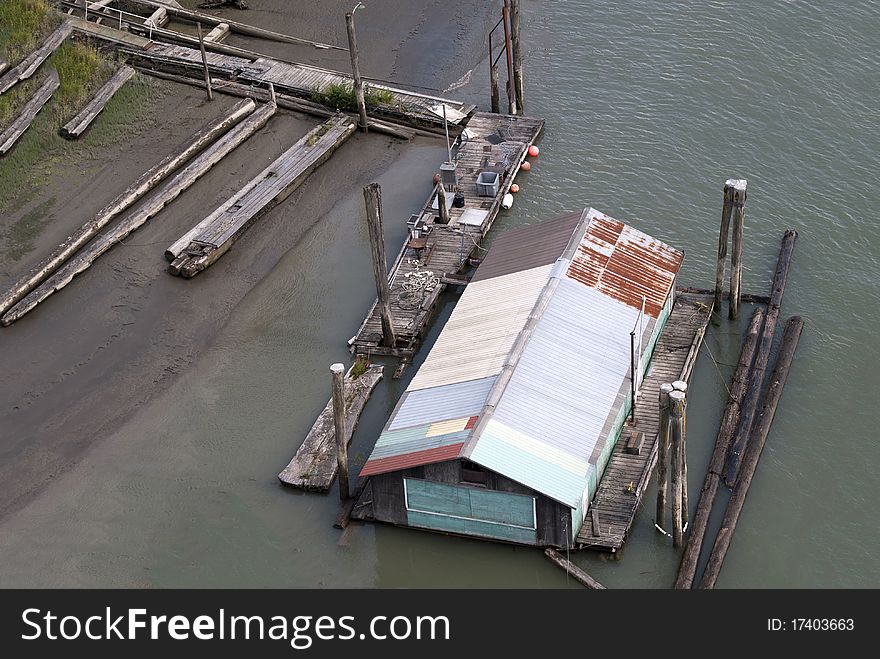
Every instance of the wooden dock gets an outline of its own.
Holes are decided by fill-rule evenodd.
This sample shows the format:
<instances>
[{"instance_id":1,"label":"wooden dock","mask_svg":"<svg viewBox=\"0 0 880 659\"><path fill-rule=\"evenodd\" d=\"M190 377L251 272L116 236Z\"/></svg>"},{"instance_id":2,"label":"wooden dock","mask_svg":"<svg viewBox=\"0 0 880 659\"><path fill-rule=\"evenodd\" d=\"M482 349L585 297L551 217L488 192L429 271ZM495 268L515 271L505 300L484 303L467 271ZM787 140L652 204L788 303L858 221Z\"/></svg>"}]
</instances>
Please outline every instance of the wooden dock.
<instances>
[{"instance_id":1,"label":"wooden dock","mask_svg":"<svg viewBox=\"0 0 880 659\"><path fill-rule=\"evenodd\" d=\"M409 359L417 349L440 295L449 282L462 282L457 274L467 266L468 259L491 228L500 210L500 205L528 151L542 131L544 123L542 119L476 112L467 123L466 132L460 137L456 165L458 188L464 195L464 207L449 206L449 224L435 224L437 189L432 192L422 209L412 219L431 228L423 242L407 239L389 272L391 306L396 346L382 346L382 327L379 313L375 302L350 344L353 352L371 355L389 355ZM501 183L495 197L477 196L476 180L478 175L485 167L498 167L502 172Z\"/></svg>"},{"instance_id":2,"label":"wooden dock","mask_svg":"<svg viewBox=\"0 0 880 659\"><path fill-rule=\"evenodd\" d=\"M713 301L712 294L687 294L678 292L671 314L660 337L651 362L650 371L642 383L635 413L636 426L626 425L614 450L590 507L590 512L576 539L576 547L615 552L623 547L655 465L657 457L659 422L658 399L660 385L677 380L689 381L710 318ZM626 452L627 439L632 429L644 433L644 439L639 455Z\"/></svg>"},{"instance_id":3,"label":"wooden dock","mask_svg":"<svg viewBox=\"0 0 880 659\"><path fill-rule=\"evenodd\" d=\"M18 140L29 127L36 116L49 100L60 85L59 76L56 70L52 69L46 79L40 87L26 104L18 118L0 135L0 156L5 156L13 147Z\"/></svg>"},{"instance_id":4,"label":"wooden dock","mask_svg":"<svg viewBox=\"0 0 880 659\"><path fill-rule=\"evenodd\" d=\"M208 267L221 257L258 218L264 212L287 197L317 168L356 131L356 122L344 115L337 115L312 130L266 168L256 177L166 250L165 257L171 261L169 272L189 279Z\"/></svg>"},{"instance_id":5,"label":"wooden dock","mask_svg":"<svg viewBox=\"0 0 880 659\"><path fill-rule=\"evenodd\" d=\"M32 76L46 59L50 56L71 33L73 28L71 22L66 20L63 24L46 38L42 45L16 66L5 73L0 79L0 94L3 94L19 82Z\"/></svg>"},{"instance_id":6,"label":"wooden dock","mask_svg":"<svg viewBox=\"0 0 880 659\"><path fill-rule=\"evenodd\" d=\"M292 460L278 476L279 480L286 485L305 490L327 493L337 474L337 465L333 408L331 399L320 414ZM352 378L350 369L345 378L345 396L346 426L352 434L362 411L375 387L382 378L384 367L380 365L372 365L357 378Z\"/></svg>"},{"instance_id":7,"label":"wooden dock","mask_svg":"<svg viewBox=\"0 0 880 659\"><path fill-rule=\"evenodd\" d=\"M117 91L129 80L134 76L135 72L131 67L122 66L97 92L92 99L77 116L60 129L60 134L67 139L75 139L79 138L103 110L106 105Z\"/></svg>"}]
</instances>

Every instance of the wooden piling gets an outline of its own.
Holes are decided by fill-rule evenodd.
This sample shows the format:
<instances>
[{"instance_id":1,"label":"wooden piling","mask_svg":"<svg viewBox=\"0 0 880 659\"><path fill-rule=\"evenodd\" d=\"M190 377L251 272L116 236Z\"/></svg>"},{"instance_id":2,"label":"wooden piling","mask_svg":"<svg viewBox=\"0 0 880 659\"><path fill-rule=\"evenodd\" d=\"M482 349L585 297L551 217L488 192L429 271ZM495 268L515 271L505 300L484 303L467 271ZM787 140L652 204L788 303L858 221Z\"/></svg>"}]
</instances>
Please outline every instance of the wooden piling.
<instances>
[{"instance_id":1,"label":"wooden piling","mask_svg":"<svg viewBox=\"0 0 880 659\"><path fill-rule=\"evenodd\" d=\"M717 255L716 271L715 294L713 313L719 313L722 305L725 266L727 254L729 227L732 208L732 200L733 196L732 189L725 184L723 191L723 204L718 246Z\"/></svg>"},{"instance_id":2,"label":"wooden piling","mask_svg":"<svg viewBox=\"0 0 880 659\"><path fill-rule=\"evenodd\" d=\"M512 49L509 25L510 19L509 4L505 1L502 11L503 26L505 38L505 50L506 54L508 78L507 87L509 114L515 115L519 114L516 96L516 90L513 81Z\"/></svg>"},{"instance_id":3,"label":"wooden piling","mask_svg":"<svg viewBox=\"0 0 880 659\"><path fill-rule=\"evenodd\" d=\"M710 516L721 480L721 476L728 451L738 424L740 407L748 385L750 372L764 315L763 309L759 307L754 310L742 347L739 360L729 390L729 396L716 439L715 445L701 491L684 554L681 561L674 587L678 589L690 589L693 585L694 579Z\"/></svg>"},{"instance_id":4,"label":"wooden piling","mask_svg":"<svg viewBox=\"0 0 880 659\"><path fill-rule=\"evenodd\" d=\"M208 101L213 101L213 95L210 75L204 43L204 39L201 26L201 23L197 22L196 24L201 55L206 88Z\"/></svg>"},{"instance_id":5,"label":"wooden piling","mask_svg":"<svg viewBox=\"0 0 880 659\"><path fill-rule=\"evenodd\" d=\"M490 71L490 86L491 112L496 113L500 113L500 104L499 81L497 61L494 57L492 39L492 35L490 32L489 39L489 57L488 59Z\"/></svg>"},{"instance_id":6,"label":"wooden piling","mask_svg":"<svg viewBox=\"0 0 880 659\"><path fill-rule=\"evenodd\" d=\"M689 518L688 483L687 448L686 437L686 407L683 413L683 428L681 444L680 448L681 452L680 460L681 468L682 510L681 516L682 520L683 531L687 531ZM687 394L688 385L686 381L679 380L672 383L673 389Z\"/></svg>"},{"instance_id":7,"label":"wooden piling","mask_svg":"<svg viewBox=\"0 0 880 659\"><path fill-rule=\"evenodd\" d=\"M361 131L368 132L368 125L363 84L360 74L359 67L359 59L357 46L353 12L348 12L345 16L348 39L354 90L357 102L360 120L359 124Z\"/></svg>"},{"instance_id":8,"label":"wooden piling","mask_svg":"<svg viewBox=\"0 0 880 659\"><path fill-rule=\"evenodd\" d=\"M338 480L340 497L343 502L349 498L349 479L347 450L348 438L345 420L345 406L344 383L345 366L340 363L334 363L330 368L332 376L332 393L338 476Z\"/></svg>"},{"instance_id":9,"label":"wooden piling","mask_svg":"<svg viewBox=\"0 0 880 659\"><path fill-rule=\"evenodd\" d=\"M734 532L761 455L783 391L804 324L803 318L797 316L789 318L784 331L779 353L765 397L742 463L742 470L727 506L721 526L700 585L702 589L714 588Z\"/></svg>"},{"instance_id":10,"label":"wooden piling","mask_svg":"<svg viewBox=\"0 0 880 659\"><path fill-rule=\"evenodd\" d=\"M673 390L672 385L668 383L660 384L659 393L659 416L660 428L658 436L658 454L657 461L658 475L657 498L655 525L657 529L665 533L665 512L667 504L668 457L669 439L669 418L668 414L669 400L668 396Z\"/></svg>"},{"instance_id":11,"label":"wooden piling","mask_svg":"<svg viewBox=\"0 0 880 659\"><path fill-rule=\"evenodd\" d=\"M673 542L674 548L680 548L683 543L682 490L682 446L684 434L684 427L683 423L686 401L686 396L684 392L672 390L669 394L669 407L667 412L669 419L671 443L671 478L672 500Z\"/></svg>"},{"instance_id":12,"label":"wooden piling","mask_svg":"<svg viewBox=\"0 0 880 659\"><path fill-rule=\"evenodd\" d=\"M389 348L394 348L396 343L394 333L390 302L390 290L389 290L382 215L381 188L378 183L371 183L363 188L365 200L373 266L377 290L378 303L381 319L384 345Z\"/></svg>"},{"instance_id":13,"label":"wooden piling","mask_svg":"<svg viewBox=\"0 0 880 659\"><path fill-rule=\"evenodd\" d=\"M747 182L744 178L740 180L730 179L725 183L725 188L733 188L731 193L732 219L731 270L730 289L729 312L729 319L737 319L740 298L740 292L742 276L742 261L744 222L744 206L747 196Z\"/></svg>"},{"instance_id":14,"label":"wooden piling","mask_svg":"<svg viewBox=\"0 0 880 659\"><path fill-rule=\"evenodd\" d=\"M445 188L441 180L437 186L437 196L439 215L443 224L448 224L450 220Z\"/></svg>"},{"instance_id":15,"label":"wooden piling","mask_svg":"<svg viewBox=\"0 0 880 659\"><path fill-rule=\"evenodd\" d=\"M0 319L0 324L7 326L19 319L55 292L66 286L74 277L87 269L103 254L149 220L194 183L214 165L258 130L275 114L276 106L269 104L261 107L244 121L233 128L223 137L202 152L156 191L142 204L122 218L114 227L101 235L52 275L46 279L18 302Z\"/></svg>"},{"instance_id":16,"label":"wooden piling","mask_svg":"<svg viewBox=\"0 0 880 659\"><path fill-rule=\"evenodd\" d=\"M750 377L749 386L741 410L741 415L737 431L728 459L725 474L725 483L731 488L735 483L741 458L750 434L763 384L766 369L770 355L792 255L797 235L795 230L787 230L783 237L775 272L770 301L753 368Z\"/></svg>"},{"instance_id":17,"label":"wooden piling","mask_svg":"<svg viewBox=\"0 0 880 659\"><path fill-rule=\"evenodd\" d=\"M186 162L254 111L256 106L253 100L247 99L236 104L226 116L197 132L188 146L179 153L170 155L150 169L55 249L51 254L39 263L0 296L0 315L5 314L9 309L54 272L66 261L93 238L122 212L131 206L158 185Z\"/></svg>"},{"instance_id":18,"label":"wooden piling","mask_svg":"<svg viewBox=\"0 0 880 659\"><path fill-rule=\"evenodd\" d=\"M564 557L556 550L548 547L545 551L545 556L555 564L564 570L571 576L588 588L593 589L607 589L602 584L597 581L580 568L572 563Z\"/></svg>"},{"instance_id":19,"label":"wooden piling","mask_svg":"<svg viewBox=\"0 0 880 659\"><path fill-rule=\"evenodd\" d=\"M511 41L512 49L513 77L513 85L515 92L517 103L517 110L520 115L524 110L523 67L521 47L520 0L510 0Z\"/></svg>"}]
</instances>

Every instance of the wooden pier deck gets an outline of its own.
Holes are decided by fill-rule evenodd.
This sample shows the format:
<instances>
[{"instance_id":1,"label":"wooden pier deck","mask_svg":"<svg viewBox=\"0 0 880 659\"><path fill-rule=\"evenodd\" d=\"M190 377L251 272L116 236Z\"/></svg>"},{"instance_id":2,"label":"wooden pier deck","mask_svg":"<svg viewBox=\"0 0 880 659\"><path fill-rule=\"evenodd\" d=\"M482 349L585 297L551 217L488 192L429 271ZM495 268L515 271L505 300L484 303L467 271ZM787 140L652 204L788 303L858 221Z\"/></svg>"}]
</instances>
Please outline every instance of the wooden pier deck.
<instances>
[{"instance_id":1,"label":"wooden pier deck","mask_svg":"<svg viewBox=\"0 0 880 659\"><path fill-rule=\"evenodd\" d=\"M337 475L336 445L332 399L326 405L293 458L277 477L285 485L305 490L326 493ZM372 365L357 378L351 378L351 368L345 377L345 394L346 426L351 436L356 426L362 411L375 387L382 378L384 367L380 365Z\"/></svg>"},{"instance_id":2,"label":"wooden pier deck","mask_svg":"<svg viewBox=\"0 0 880 659\"><path fill-rule=\"evenodd\" d=\"M464 207L459 208L449 205L449 224L433 223L436 216L436 187L416 217L431 228L423 245L410 240L405 243L389 273L392 313L396 346L383 346L381 320L375 303L350 343L354 353L390 355L408 359L417 349L439 297L446 286L463 268L481 240L490 230L499 212L502 198L508 191L529 148L541 133L544 123L542 119L476 112L468 122L465 133L460 137L456 165L458 188L464 195ZM481 169L501 162L503 173L498 192L494 197L477 196L476 180Z\"/></svg>"},{"instance_id":3,"label":"wooden pier deck","mask_svg":"<svg viewBox=\"0 0 880 659\"><path fill-rule=\"evenodd\" d=\"M713 301L712 295L677 293L675 304L657 344L648 375L643 380L637 405L635 430L644 433L644 441L639 456L625 452L627 435L634 427L628 424L624 429L611 457L590 508L594 512L588 515L576 539L576 547L615 552L623 547L655 465L657 457L659 423L658 398L660 384L680 380L689 381L710 317ZM597 519L599 528L594 528L592 519Z\"/></svg>"},{"instance_id":4,"label":"wooden pier deck","mask_svg":"<svg viewBox=\"0 0 880 659\"><path fill-rule=\"evenodd\" d=\"M171 261L169 272L189 279L208 267L221 257L263 212L287 197L317 168L356 131L356 122L344 115L336 115L304 136L240 190L166 250L166 258Z\"/></svg>"}]
</instances>

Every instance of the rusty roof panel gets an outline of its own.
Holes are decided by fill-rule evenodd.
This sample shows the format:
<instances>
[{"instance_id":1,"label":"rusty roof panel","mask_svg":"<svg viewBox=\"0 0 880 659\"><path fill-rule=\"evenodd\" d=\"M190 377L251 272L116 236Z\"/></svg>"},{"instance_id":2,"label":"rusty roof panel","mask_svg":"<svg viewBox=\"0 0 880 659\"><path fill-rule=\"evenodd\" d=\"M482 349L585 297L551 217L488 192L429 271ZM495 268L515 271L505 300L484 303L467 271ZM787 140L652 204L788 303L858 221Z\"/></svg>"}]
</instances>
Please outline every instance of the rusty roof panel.
<instances>
[{"instance_id":1,"label":"rusty roof panel","mask_svg":"<svg viewBox=\"0 0 880 659\"><path fill-rule=\"evenodd\" d=\"M416 466L445 461L458 458L463 442L410 453L404 455L370 460L365 464L360 473L361 477L401 470Z\"/></svg>"}]
</instances>

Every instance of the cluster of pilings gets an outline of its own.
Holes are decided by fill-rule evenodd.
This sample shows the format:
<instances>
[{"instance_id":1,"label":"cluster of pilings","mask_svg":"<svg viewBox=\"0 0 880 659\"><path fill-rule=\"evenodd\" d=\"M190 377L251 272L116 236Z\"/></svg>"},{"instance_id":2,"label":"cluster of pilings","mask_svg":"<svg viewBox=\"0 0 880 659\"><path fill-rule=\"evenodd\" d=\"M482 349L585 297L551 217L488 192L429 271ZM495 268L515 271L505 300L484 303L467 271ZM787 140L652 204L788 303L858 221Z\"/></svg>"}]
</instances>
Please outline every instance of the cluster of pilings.
<instances>
[{"instance_id":1,"label":"cluster of pilings","mask_svg":"<svg viewBox=\"0 0 880 659\"><path fill-rule=\"evenodd\" d=\"M500 101L498 64L502 56L506 57L507 74L508 78L506 88L508 104L508 113L514 115L522 115L524 107L523 64L521 46L520 0L505 0L502 10L502 16L489 33L489 52L491 111L495 113L500 113ZM503 28L503 45L496 55L493 35L499 27Z\"/></svg>"}]
</instances>

